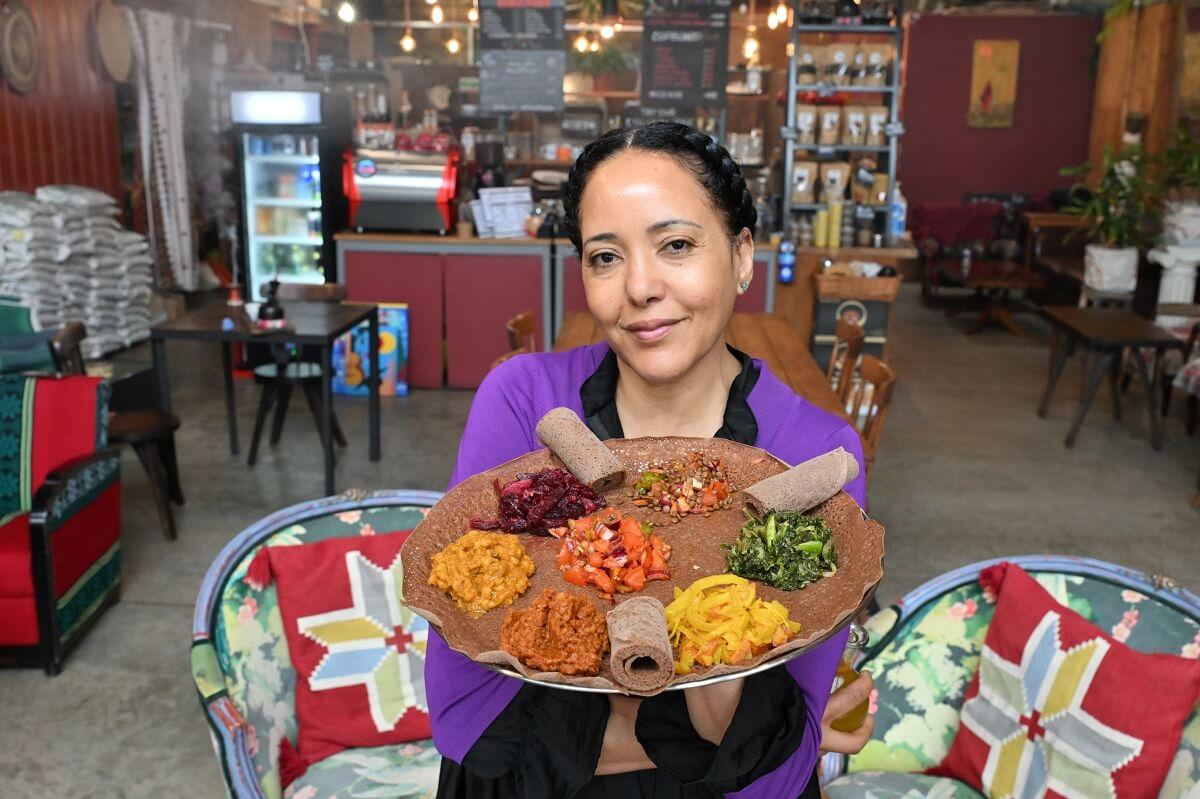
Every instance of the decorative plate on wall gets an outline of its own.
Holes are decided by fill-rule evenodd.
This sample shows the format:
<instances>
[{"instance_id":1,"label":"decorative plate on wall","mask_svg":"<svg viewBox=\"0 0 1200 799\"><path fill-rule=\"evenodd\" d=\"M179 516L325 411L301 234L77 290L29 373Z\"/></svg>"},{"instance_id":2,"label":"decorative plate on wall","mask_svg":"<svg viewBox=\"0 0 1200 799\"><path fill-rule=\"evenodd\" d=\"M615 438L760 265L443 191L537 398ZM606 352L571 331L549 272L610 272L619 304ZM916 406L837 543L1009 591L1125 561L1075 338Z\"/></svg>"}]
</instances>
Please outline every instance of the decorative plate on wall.
<instances>
[{"instance_id":1,"label":"decorative plate on wall","mask_svg":"<svg viewBox=\"0 0 1200 799\"><path fill-rule=\"evenodd\" d=\"M129 26L123 10L109 0L103 0L96 10L95 31L98 54L103 70L112 81L123 84L130 78L133 56Z\"/></svg>"},{"instance_id":2,"label":"decorative plate on wall","mask_svg":"<svg viewBox=\"0 0 1200 799\"><path fill-rule=\"evenodd\" d=\"M0 69L11 90L25 95L35 89L40 69L40 50L36 25L28 7L20 0L0 0Z\"/></svg>"}]
</instances>

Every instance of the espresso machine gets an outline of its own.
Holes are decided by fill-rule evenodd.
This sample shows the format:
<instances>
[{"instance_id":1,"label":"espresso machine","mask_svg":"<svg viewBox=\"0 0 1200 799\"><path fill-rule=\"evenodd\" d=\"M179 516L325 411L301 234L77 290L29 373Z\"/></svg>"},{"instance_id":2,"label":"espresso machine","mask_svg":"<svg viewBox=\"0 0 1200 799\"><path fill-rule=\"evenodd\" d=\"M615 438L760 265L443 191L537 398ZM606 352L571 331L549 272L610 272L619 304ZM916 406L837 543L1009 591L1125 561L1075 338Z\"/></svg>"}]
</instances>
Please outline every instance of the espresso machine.
<instances>
[{"instance_id":1,"label":"espresso machine","mask_svg":"<svg viewBox=\"0 0 1200 799\"><path fill-rule=\"evenodd\" d=\"M455 199L458 180L459 149L451 148L445 152L415 152L360 148L346 154L343 175L345 190L349 203L350 226L358 231L433 232L444 234L453 228Z\"/></svg>"}]
</instances>

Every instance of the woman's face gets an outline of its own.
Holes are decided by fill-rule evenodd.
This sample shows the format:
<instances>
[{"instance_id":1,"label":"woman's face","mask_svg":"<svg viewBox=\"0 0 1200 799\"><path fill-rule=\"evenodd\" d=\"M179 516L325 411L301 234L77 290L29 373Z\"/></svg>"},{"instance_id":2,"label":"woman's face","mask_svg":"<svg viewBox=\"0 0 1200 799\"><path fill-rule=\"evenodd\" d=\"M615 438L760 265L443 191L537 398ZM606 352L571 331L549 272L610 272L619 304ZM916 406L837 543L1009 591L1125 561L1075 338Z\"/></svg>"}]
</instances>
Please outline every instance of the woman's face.
<instances>
[{"instance_id":1,"label":"woman's face","mask_svg":"<svg viewBox=\"0 0 1200 799\"><path fill-rule=\"evenodd\" d=\"M720 343L742 281L750 282L753 270L753 243L748 231L731 244L726 225L696 177L672 156L632 149L610 157L590 174L580 203L583 279L589 309L605 330L608 341L623 362L649 383L663 384L683 376Z\"/></svg>"}]
</instances>

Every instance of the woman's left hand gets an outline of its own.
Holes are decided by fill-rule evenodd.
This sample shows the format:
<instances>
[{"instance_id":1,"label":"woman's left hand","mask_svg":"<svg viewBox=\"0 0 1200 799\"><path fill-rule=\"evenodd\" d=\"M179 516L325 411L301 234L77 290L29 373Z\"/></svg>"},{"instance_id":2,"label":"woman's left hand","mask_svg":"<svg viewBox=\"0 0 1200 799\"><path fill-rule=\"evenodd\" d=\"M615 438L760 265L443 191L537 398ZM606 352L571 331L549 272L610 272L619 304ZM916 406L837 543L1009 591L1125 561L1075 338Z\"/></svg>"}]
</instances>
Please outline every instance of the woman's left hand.
<instances>
[{"instance_id":1,"label":"woman's left hand","mask_svg":"<svg viewBox=\"0 0 1200 799\"><path fill-rule=\"evenodd\" d=\"M837 731L830 726L835 720L845 715L864 701L869 701L873 686L873 679L869 671L864 670L857 679L834 692L827 703L822 719L822 730L821 751L850 755L859 753L870 739L874 728L874 715L868 714L860 727L849 733Z\"/></svg>"}]
</instances>

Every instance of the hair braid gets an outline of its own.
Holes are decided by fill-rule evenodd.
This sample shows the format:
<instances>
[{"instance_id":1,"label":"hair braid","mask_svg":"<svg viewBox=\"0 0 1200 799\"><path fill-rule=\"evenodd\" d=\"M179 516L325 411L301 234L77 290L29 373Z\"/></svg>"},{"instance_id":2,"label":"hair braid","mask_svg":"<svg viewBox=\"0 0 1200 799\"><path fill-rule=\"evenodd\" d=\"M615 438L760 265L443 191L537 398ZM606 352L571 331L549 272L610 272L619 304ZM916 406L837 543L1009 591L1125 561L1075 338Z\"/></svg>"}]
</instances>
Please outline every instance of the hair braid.
<instances>
[{"instance_id":1,"label":"hair braid","mask_svg":"<svg viewBox=\"0 0 1200 799\"><path fill-rule=\"evenodd\" d=\"M757 220L754 199L748 188L740 167L723 147L709 135L677 122L659 121L637 129L617 129L609 131L585 147L573 166L563 187L564 229L577 250L581 249L579 206L589 176L594 169L617 152L624 149L635 149L672 155L677 158L690 170L705 189L713 205L724 219L729 236L736 237L744 229L754 230Z\"/></svg>"}]
</instances>

